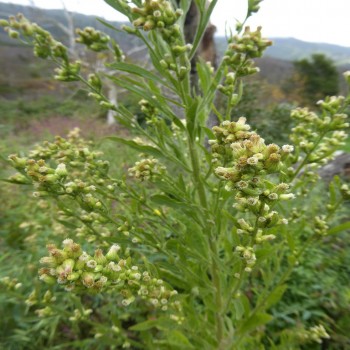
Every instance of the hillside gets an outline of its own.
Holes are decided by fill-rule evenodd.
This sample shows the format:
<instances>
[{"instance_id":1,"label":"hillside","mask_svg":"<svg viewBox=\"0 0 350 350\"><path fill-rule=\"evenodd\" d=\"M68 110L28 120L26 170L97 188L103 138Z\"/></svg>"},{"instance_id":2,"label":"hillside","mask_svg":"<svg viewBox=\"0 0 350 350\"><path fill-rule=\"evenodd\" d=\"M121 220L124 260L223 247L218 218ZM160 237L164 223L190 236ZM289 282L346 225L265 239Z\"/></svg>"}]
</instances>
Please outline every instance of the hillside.
<instances>
[{"instance_id":1,"label":"hillside","mask_svg":"<svg viewBox=\"0 0 350 350\"><path fill-rule=\"evenodd\" d=\"M335 45L323 43L319 43L305 42L297 39L291 38L272 38L273 45L267 49L266 54L268 56L285 60L291 60L291 61L303 59L308 57L315 53L322 53L329 57L338 65L350 64L350 47L346 47Z\"/></svg>"},{"instance_id":2,"label":"hillside","mask_svg":"<svg viewBox=\"0 0 350 350\"><path fill-rule=\"evenodd\" d=\"M48 86L52 72L52 65L45 61L36 59L32 54L31 49L9 38L5 32L0 29L0 62L2 69L0 73L0 95L7 98L26 90L32 94L37 94L44 90L49 91ZM350 68L350 48L327 44L311 43L291 38L273 38L274 45L268 49L264 57L257 60L257 64L260 68L260 78L273 85L280 86L290 77L293 71L293 61L307 57L314 53L323 53L335 61L338 66L340 74ZM38 23L53 34L60 41L67 43L68 37L62 28L67 25L67 18L63 10L46 10L0 2L0 18L6 18L10 15L21 13L34 22ZM116 40L126 53L134 51L133 55L129 59L145 62L145 52L136 50L141 44L137 37L125 35L120 29L123 23L118 22L110 23L117 29L114 30L98 21L95 17L74 13L74 27L81 28L91 26L105 32ZM219 56L223 55L227 45L225 37L216 37L216 44Z\"/></svg>"},{"instance_id":3,"label":"hillside","mask_svg":"<svg viewBox=\"0 0 350 350\"><path fill-rule=\"evenodd\" d=\"M44 28L50 31L57 40L67 43L67 36L61 26L67 27L67 19L63 10L47 10L12 4L2 3L0 1L0 18L6 18L11 15L21 13L30 20L37 23ZM126 51L140 44L140 42L136 37L126 36L120 29L124 23L120 22L110 22L117 29L114 30L105 26L105 25L98 21L96 17L83 15L78 13L73 13L74 26L77 28L83 28L89 26L91 26L106 33L115 39L124 49ZM10 45L8 46L19 45L13 40L9 39L6 33L2 30L0 30L0 45Z\"/></svg>"},{"instance_id":4,"label":"hillside","mask_svg":"<svg viewBox=\"0 0 350 350\"><path fill-rule=\"evenodd\" d=\"M335 64L340 66L343 65L350 64L350 48L331 44L307 42L292 38L269 38L273 41L273 45L268 48L265 53L265 57L271 57L277 59L289 61L294 61L309 57L315 53L322 53L333 60ZM221 56L224 52L226 47L226 38L222 37L217 37L216 39L218 50Z\"/></svg>"},{"instance_id":5,"label":"hillside","mask_svg":"<svg viewBox=\"0 0 350 350\"><path fill-rule=\"evenodd\" d=\"M314 53L323 53L330 58L335 61L337 65L350 64L350 47L344 47L330 44L306 42L292 38L271 38L274 44L267 49L266 56L282 60L293 61L308 57ZM52 32L56 38L62 41L66 41L66 36L57 23L67 24L67 18L62 10L46 10L12 4L0 3L0 18L5 18L12 14L22 13L31 20L36 22ZM107 33L118 41L125 51L129 50L140 44L137 38L126 36L119 32L108 28L97 20L94 16L88 16L76 13L75 12L74 17L75 26L80 28L88 26L92 26ZM222 55L226 47L226 39L223 37L216 37L216 42L219 53ZM0 44L13 45L13 41L11 41L3 31L0 31ZM113 25L119 29L123 23L118 22L114 22Z\"/></svg>"}]
</instances>

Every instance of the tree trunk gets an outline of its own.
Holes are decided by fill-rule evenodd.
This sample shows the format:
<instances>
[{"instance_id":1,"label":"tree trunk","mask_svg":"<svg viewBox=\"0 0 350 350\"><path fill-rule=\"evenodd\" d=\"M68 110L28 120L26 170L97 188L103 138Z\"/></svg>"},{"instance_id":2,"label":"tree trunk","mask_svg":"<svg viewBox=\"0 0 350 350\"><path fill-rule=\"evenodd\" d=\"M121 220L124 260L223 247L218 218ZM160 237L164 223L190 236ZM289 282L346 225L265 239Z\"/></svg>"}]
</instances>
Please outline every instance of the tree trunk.
<instances>
[{"instance_id":1,"label":"tree trunk","mask_svg":"<svg viewBox=\"0 0 350 350\"><path fill-rule=\"evenodd\" d=\"M109 87L108 93L108 97L109 101L115 105L117 105L117 90L115 85L113 84L108 84L108 89ZM112 125L116 123L115 116L115 112L112 110L108 110L107 117L107 123L108 125Z\"/></svg>"},{"instance_id":2,"label":"tree trunk","mask_svg":"<svg viewBox=\"0 0 350 350\"><path fill-rule=\"evenodd\" d=\"M212 24L210 22L206 29L199 47L196 53L191 62L191 81L194 87L198 87L198 78L196 66L199 58L201 58L207 62L210 62L215 68L217 65L217 56L214 38L214 34L217 28ZM193 0L188 11L186 16L184 29L185 37L186 42L191 43L193 42L196 33L200 18L198 9Z\"/></svg>"}]
</instances>

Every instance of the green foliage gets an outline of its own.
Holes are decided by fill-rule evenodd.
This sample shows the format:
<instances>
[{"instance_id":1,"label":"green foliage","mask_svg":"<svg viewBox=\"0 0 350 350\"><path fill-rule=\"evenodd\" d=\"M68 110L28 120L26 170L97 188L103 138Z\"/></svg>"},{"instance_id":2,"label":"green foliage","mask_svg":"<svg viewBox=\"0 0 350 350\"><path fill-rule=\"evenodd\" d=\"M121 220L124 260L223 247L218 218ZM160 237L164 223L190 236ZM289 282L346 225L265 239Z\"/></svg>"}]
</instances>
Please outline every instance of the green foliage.
<instances>
[{"instance_id":1,"label":"green foliage","mask_svg":"<svg viewBox=\"0 0 350 350\"><path fill-rule=\"evenodd\" d=\"M10 100L4 99L0 100L0 107L3 113L0 123L1 131L8 132L12 130L24 130L29 124L35 120L43 120L53 115L78 118L77 117L88 113L91 117L95 117L101 115L101 109L93 103L89 101L86 103L82 103L83 97L78 95L71 98L65 98L62 102L62 97L57 98L49 95L44 96L34 99L19 98L15 100Z\"/></svg>"},{"instance_id":2,"label":"green foliage","mask_svg":"<svg viewBox=\"0 0 350 350\"><path fill-rule=\"evenodd\" d=\"M254 126L259 134L263 135L267 143L271 143L274 142L278 144L288 143L290 130L294 125L293 121L290 117L291 112L296 106L289 103L277 103L269 101L266 104L266 92L269 91L269 87L263 81L247 81L244 86L243 93L240 102L232 111L232 117L235 118L238 116L245 116L250 124ZM219 100L218 104L224 103Z\"/></svg>"},{"instance_id":3,"label":"green foliage","mask_svg":"<svg viewBox=\"0 0 350 350\"><path fill-rule=\"evenodd\" d=\"M309 104L313 104L315 100L319 99L326 95L332 96L337 94L339 90L338 72L334 64L334 62L322 54L313 54L310 60L306 59L294 62L294 66L297 74L297 79L302 83L301 90L303 98L303 102Z\"/></svg>"},{"instance_id":4,"label":"green foliage","mask_svg":"<svg viewBox=\"0 0 350 350\"><path fill-rule=\"evenodd\" d=\"M348 233L349 219L341 210L350 198L350 187L335 177L328 190L317 193L318 169L329 160L346 138L348 97L327 97L319 102L317 113L305 108L293 109L290 114L295 124L289 135L292 145L268 143L248 124L244 116L231 121L231 116L244 96L244 79L258 71L253 58L261 56L270 42L262 37L261 27L254 31L247 27L241 32L248 17L259 9L259 0L249 1L247 15L229 41L224 58L216 70L208 64L198 63L199 89L192 89L190 75L190 61L195 52L216 2L212 1L207 10L205 0L195 0L201 17L193 45L184 42L183 24L189 1L180 1L181 9L174 8L173 2L162 0L133 1L133 7L125 0L108 1L110 5L128 17L132 26L124 27L125 35L138 38L147 46L153 66L151 71L126 62L119 45L102 32L86 28L78 32L78 41L93 51L103 52L109 61L104 70L84 69L81 61L71 61L66 47L38 25L19 15L0 22L11 38L20 38L33 47L38 57L51 59L58 66L55 77L59 81L81 83L95 101L102 107L114 111L117 120L131 131L125 136L111 136L99 147L82 137L77 128L64 137L40 143L27 152L10 155L7 162L17 172L4 181L24 188L5 211L4 250L15 254L0 283L4 297L1 301L11 318L4 320L2 347L17 349L55 348L60 349L275 349L306 349L331 337L335 347L346 346L347 316L333 314L329 309L330 283L342 283L343 275L336 274L334 268L346 263L348 247L344 245L333 266L322 262L324 256L332 256L326 247L337 242L337 235ZM103 89L106 79L140 99L138 106L132 109L108 100ZM343 310L348 299L348 288L337 290L339 300L334 309ZM210 129L206 126L211 113L216 113L219 124ZM332 276L317 284L316 267L323 275ZM126 153L124 146L141 153L134 164L133 153ZM145 125L138 124L135 108L144 116ZM218 94L224 96L225 106L218 107ZM316 292L319 297L315 302L306 296ZM118 158L125 152L126 167ZM306 295L300 295L299 285L304 286ZM39 280L33 277L38 269ZM275 129L269 136L277 137ZM341 327L334 326L339 320Z\"/></svg>"}]
</instances>

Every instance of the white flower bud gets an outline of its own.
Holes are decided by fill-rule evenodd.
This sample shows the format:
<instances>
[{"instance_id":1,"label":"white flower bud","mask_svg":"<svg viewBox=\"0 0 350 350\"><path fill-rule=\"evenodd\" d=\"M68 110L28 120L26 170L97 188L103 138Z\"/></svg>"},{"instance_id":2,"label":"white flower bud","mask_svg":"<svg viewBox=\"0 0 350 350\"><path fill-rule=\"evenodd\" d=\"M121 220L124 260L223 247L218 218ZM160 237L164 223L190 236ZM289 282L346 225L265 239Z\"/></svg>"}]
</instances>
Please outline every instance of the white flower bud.
<instances>
[{"instance_id":1,"label":"white flower bud","mask_svg":"<svg viewBox=\"0 0 350 350\"><path fill-rule=\"evenodd\" d=\"M67 176L68 172L67 173L66 165L63 163L59 163L55 171L55 174L59 176L60 177L62 177Z\"/></svg>"},{"instance_id":2,"label":"white flower bud","mask_svg":"<svg viewBox=\"0 0 350 350\"><path fill-rule=\"evenodd\" d=\"M283 145L282 147L282 151L286 153L292 153L294 151L294 147L291 145Z\"/></svg>"}]
</instances>

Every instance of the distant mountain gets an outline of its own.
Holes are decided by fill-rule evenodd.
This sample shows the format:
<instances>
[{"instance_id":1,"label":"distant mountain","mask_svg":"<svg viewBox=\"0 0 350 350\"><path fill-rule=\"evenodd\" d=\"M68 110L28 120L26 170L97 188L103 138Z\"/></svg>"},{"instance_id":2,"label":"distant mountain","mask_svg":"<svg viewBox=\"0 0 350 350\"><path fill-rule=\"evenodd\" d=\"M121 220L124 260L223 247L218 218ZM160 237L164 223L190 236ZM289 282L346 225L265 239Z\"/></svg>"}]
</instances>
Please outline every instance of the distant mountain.
<instances>
[{"instance_id":1,"label":"distant mountain","mask_svg":"<svg viewBox=\"0 0 350 350\"><path fill-rule=\"evenodd\" d=\"M55 39L67 44L68 37L62 28L62 26L67 28L68 26L66 14L63 10L49 10L14 4L2 3L0 1L0 18L7 18L11 15L15 15L21 13L27 18L33 22L35 22L47 30L51 32ZM136 36L128 36L120 29L124 22L108 22L117 29L114 30L102 24L95 16L89 16L77 13L73 14L75 28L83 28L89 26L93 27L104 32L116 40L125 51L132 49L141 44L141 42ZM0 27L0 45L19 46L19 42L9 38L7 34Z\"/></svg>"},{"instance_id":2,"label":"distant mountain","mask_svg":"<svg viewBox=\"0 0 350 350\"><path fill-rule=\"evenodd\" d=\"M315 53L322 53L333 60L335 64L340 66L343 65L350 64L350 47L345 47L331 44L306 42L304 41L292 38L271 38L274 44L265 51L265 56L288 61L294 61L309 57ZM223 37L217 37L216 40L218 49L220 54L224 53L226 46L226 39Z\"/></svg>"},{"instance_id":3,"label":"distant mountain","mask_svg":"<svg viewBox=\"0 0 350 350\"><path fill-rule=\"evenodd\" d=\"M259 76L271 84L280 85L293 74L293 61L308 57L314 53L323 53L335 61L338 66L339 74L350 69L350 48L327 44L306 42L291 38L275 38L273 46L268 48L263 58L257 59L257 64L260 68ZM12 86L26 86L33 83L33 79L45 79L52 74L52 65L48 62L34 58L30 48L12 39L0 28L0 64L2 68L0 72L0 95L5 91L11 91ZM64 10L47 10L0 2L0 18L6 18L11 15L22 13L32 21L36 22L51 32L56 39L67 44L68 40L67 34L62 29L62 25L67 27L67 18ZM74 26L80 28L91 26L105 32L117 41L125 52L134 52L131 59L135 61L143 61L147 59L145 50L134 50L143 44L137 37L126 35L120 29L123 23L117 22L110 23L118 30L112 29L99 22L95 17L74 13ZM219 57L226 51L227 43L225 37L215 37Z\"/></svg>"},{"instance_id":4,"label":"distant mountain","mask_svg":"<svg viewBox=\"0 0 350 350\"><path fill-rule=\"evenodd\" d=\"M323 53L334 61L337 65L341 65L350 64L350 47L345 47L331 44L323 43L317 43L307 42L292 38L272 38L273 45L266 50L266 55L276 58L293 61L298 60L309 57L315 53Z\"/></svg>"},{"instance_id":5,"label":"distant mountain","mask_svg":"<svg viewBox=\"0 0 350 350\"><path fill-rule=\"evenodd\" d=\"M350 64L350 47L344 47L330 44L306 42L292 38L272 38L273 46L269 47L266 52L266 56L282 60L293 61L308 57L315 53L322 53L334 60L337 65L343 65ZM29 19L38 23L51 32L59 40L65 42L67 37L63 30L59 27L58 23L67 24L67 19L63 10L48 10L13 4L3 3L0 2L0 18L4 18L18 13L22 13ZM126 52L136 46L140 45L140 41L135 37L127 36L122 33L113 30L103 25L93 16L88 16L76 13L75 12L74 17L75 26L81 28L88 26L92 26L107 33L116 40ZM226 48L227 43L225 37L216 37L216 42L219 54L222 55ZM13 46L15 42L7 37L6 33L0 30L0 45L9 45ZM120 28L123 23L117 22L112 23L115 27Z\"/></svg>"}]
</instances>

